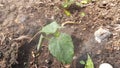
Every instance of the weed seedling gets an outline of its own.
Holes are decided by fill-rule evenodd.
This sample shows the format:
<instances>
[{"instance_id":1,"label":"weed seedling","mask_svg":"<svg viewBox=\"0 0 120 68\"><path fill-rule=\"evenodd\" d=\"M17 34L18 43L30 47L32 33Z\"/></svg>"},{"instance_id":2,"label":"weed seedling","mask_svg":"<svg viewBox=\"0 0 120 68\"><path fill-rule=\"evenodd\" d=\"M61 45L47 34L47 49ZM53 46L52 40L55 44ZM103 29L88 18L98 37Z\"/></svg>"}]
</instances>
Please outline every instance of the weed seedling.
<instances>
[{"instance_id":1,"label":"weed seedling","mask_svg":"<svg viewBox=\"0 0 120 68\"><path fill-rule=\"evenodd\" d=\"M65 9L63 10L66 15L69 16L71 15L70 11L66 9L70 8L70 6L74 4L75 5L78 7L82 7L81 8L93 1L94 0L82 0L78 1L74 0L65 0L63 4L62 3L62 7ZM82 13L82 16L85 15L85 12L83 15L83 11Z\"/></svg>"},{"instance_id":2,"label":"weed seedling","mask_svg":"<svg viewBox=\"0 0 120 68\"><path fill-rule=\"evenodd\" d=\"M87 61L85 61L81 60L80 63L81 64L85 65L85 68L94 68L94 65L92 60L90 56L89 55L88 53L87 55Z\"/></svg>"}]
</instances>

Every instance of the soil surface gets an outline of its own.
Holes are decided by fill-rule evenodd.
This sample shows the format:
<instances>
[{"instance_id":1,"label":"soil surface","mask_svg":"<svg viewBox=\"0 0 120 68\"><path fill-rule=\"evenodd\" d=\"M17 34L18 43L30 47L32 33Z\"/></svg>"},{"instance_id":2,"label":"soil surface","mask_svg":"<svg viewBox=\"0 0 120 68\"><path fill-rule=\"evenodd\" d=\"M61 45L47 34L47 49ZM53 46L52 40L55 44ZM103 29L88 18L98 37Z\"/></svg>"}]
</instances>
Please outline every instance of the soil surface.
<instances>
[{"instance_id":1,"label":"soil surface","mask_svg":"<svg viewBox=\"0 0 120 68\"><path fill-rule=\"evenodd\" d=\"M48 41L44 41L41 48L40 52L36 52L36 47L38 43L39 39L40 33L38 33L43 26L52 22L53 21L57 21L60 25L67 22L68 23L64 25L65 28L61 30L63 32L68 34L72 37L74 45L74 50L75 52L74 57L72 62L68 68L84 68L85 67L78 62L81 60L86 60L86 54L89 53L94 63L95 67L95 68L99 68L100 63L109 63L115 68L119 68L120 60L120 9L120 0L99 0L88 4L83 7L79 7L75 5L71 5L67 10L71 12L71 16L67 16L64 12L64 10L61 6L61 4L65 1L61 0L0 0L0 68L67 68L66 65L64 65L58 61L57 62L56 58L51 55L48 50ZM101 27L110 31L112 35L106 40L101 42L102 43L98 43L95 39L94 33ZM84 17L83 17L79 14L84 11L85 15Z\"/></svg>"}]
</instances>

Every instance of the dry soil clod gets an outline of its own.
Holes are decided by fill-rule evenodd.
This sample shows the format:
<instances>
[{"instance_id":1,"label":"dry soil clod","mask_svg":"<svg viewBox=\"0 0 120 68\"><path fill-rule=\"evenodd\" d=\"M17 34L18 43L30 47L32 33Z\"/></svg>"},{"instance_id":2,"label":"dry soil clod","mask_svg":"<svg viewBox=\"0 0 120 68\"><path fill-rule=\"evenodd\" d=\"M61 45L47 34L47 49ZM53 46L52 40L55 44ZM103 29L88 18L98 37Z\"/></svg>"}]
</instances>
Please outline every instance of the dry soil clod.
<instances>
[{"instance_id":1,"label":"dry soil clod","mask_svg":"<svg viewBox=\"0 0 120 68\"><path fill-rule=\"evenodd\" d=\"M94 37L95 35L95 40L99 43L104 42L102 41L107 41L108 39L111 35L112 33L107 29L105 29L101 27L96 31L95 30Z\"/></svg>"}]
</instances>

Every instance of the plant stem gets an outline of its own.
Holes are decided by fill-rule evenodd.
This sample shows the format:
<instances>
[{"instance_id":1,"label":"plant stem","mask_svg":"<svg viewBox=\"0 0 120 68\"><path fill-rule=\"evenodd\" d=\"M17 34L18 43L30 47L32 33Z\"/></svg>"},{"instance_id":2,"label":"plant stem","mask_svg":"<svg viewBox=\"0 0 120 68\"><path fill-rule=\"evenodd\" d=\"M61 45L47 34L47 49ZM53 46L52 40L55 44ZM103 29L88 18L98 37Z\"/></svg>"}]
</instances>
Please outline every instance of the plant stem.
<instances>
[{"instance_id":1,"label":"plant stem","mask_svg":"<svg viewBox=\"0 0 120 68\"><path fill-rule=\"evenodd\" d=\"M37 46L37 51L39 51L41 46L42 41L44 37L41 33L40 37L39 42Z\"/></svg>"}]
</instances>

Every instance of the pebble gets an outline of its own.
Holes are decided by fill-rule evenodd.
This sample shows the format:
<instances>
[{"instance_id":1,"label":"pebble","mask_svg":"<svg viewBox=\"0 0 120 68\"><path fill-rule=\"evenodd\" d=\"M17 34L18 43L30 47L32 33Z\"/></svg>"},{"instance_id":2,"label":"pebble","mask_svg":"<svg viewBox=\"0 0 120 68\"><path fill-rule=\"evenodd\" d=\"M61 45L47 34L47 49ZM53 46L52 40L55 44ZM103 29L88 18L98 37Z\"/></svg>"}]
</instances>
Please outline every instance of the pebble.
<instances>
[{"instance_id":1,"label":"pebble","mask_svg":"<svg viewBox=\"0 0 120 68\"><path fill-rule=\"evenodd\" d=\"M103 63L101 64L100 64L99 68L113 68L113 66L111 64L107 63Z\"/></svg>"},{"instance_id":2,"label":"pebble","mask_svg":"<svg viewBox=\"0 0 120 68\"><path fill-rule=\"evenodd\" d=\"M102 28L100 28L96 31L94 32L95 40L99 43L101 43L103 41L109 40L108 39L111 35L112 33L107 29L105 29L101 27Z\"/></svg>"}]
</instances>

